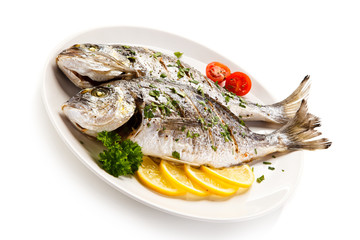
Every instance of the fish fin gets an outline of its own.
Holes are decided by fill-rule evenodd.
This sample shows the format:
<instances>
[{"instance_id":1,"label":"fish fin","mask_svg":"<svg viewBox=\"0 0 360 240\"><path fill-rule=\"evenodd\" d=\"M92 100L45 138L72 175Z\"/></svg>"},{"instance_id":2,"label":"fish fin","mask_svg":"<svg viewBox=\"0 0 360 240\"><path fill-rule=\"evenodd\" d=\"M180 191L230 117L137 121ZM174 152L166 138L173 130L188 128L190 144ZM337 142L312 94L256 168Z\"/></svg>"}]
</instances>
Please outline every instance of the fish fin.
<instances>
[{"instance_id":1,"label":"fish fin","mask_svg":"<svg viewBox=\"0 0 360 240\"><path fill-rule=\"evenodd\" d=\"M282 101L271 105L272 106L276 108L281 108L283 113L281 119L274 119L276 122L281 123L285 123L294 117L301 104L303 99L307 100L309 93L311 83L310 80L310 76L308 75L307 74L300 84L292 94Z\"/></svg>"},{"instance_id":2,"label":"fish fin","mask_svg":"<svg viewBox=\"0 0 360 240\"><path fill-rule=\"evenodd\" d=\"M291 120L276 132L280 133L284 139L287 149L291 150L295 150L304 149L309 150L326 149L330 147L332 143L326 138L314 139L322 134L314 129L320 126L320 119L312 114L308 113L308 109L307 105L306 100L302 100L300 106L295 115Z\"/></svg>"}]
</instances>

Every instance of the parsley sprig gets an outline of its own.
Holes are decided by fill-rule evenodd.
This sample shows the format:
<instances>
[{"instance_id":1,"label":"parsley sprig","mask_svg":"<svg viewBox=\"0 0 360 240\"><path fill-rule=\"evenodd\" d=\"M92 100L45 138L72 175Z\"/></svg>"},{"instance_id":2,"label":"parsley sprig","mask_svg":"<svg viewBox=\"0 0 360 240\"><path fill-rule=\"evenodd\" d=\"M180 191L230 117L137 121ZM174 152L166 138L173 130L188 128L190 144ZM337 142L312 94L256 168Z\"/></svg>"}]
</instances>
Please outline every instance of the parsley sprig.
<instances>
[{"instance_id":1,"label":"parsley sprig","mask_svg":"<svg viewBox=\"0 0 360 240\"><path fill-rule=\"evenodd\" d=\"M97 139L102 142L107 149L99 154L99 161L102 168L107 172L115 177L130 175L134 174L138 169L142 162L143 155L140 146L135 142L128 140L121 141L121 138L117 133L104 131L99 133L98 134Z\"/></svg>"}]
</instances>

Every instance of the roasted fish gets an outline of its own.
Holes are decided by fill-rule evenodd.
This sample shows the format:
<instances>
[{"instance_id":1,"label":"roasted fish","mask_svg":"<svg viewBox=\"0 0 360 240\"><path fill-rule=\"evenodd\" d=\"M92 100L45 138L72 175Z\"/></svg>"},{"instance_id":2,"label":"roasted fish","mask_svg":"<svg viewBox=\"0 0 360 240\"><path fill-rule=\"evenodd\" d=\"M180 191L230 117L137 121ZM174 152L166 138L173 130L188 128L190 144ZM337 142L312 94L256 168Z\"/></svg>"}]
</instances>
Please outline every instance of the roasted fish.
<instances>
[{"instance_id":1,"label":"roasted fish","mask_svg":"<svg viewBox=\"0 0 360 240\"><path fill-rule=\"evenodd\" d=\"M153 78L140 77L124 81L120 80L81 90L78 94L68 100L62 107L64 113L79 130L86 134L94 136L103 130L119 132L124 138L131 139L140 145L144 154L168 160L184 162L193 165L205 165L218 168L246 163L275 152L303 149L312 150L328 148L331 144L326 138L316 139L321 133L313 129L320 125L319 119L307 112L306 100L302 100L301 105L293 118L279 129L269 134L259 134L252 131L231 111L219 101L208 94L195 92L192 87L176 82L163 82Z\"/></svg>"},{"instance_id":2,"label":"roasted fish","mask_svg":"<svg viewBox=\"0 0 360 240\"><path fill-rule=\"evenodd\" d=\"M309 81L309 76L306 76L297 89L287 98L281 102L270 105L263 105L251 102L245 99L238 97L224 89L209 79L200 72L182 61L177 57L168 55L142 47L130 46L125 45L77 44L65 50L59 54L56 60L58 66L71 81L77 86L81 88L89 88L110 81L118 79L126 80L144 76L143 81L155 78L168 83L181 84L190 87L195 91L201 94L207 94L223 105L229 108L232 113L239 117L244 121L261 121L279 123L285 123L293 118L300 105L302 100L307 98L310 84Z\"/></svg>"}]
</instances>

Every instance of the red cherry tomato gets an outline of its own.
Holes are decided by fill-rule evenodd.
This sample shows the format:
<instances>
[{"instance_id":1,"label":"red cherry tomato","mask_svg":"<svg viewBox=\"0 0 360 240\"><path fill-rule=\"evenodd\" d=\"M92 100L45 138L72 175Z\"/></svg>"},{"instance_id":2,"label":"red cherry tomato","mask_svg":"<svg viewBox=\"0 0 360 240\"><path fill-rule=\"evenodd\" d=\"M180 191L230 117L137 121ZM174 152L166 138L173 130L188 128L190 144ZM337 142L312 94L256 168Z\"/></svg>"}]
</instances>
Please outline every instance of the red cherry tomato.
<instances>
[{"instance_id":1,"label":"red cherry tomato","mask_svg":"<svg viewBox=\"0 0 360 240\"><path fill-rule=\"evenodd\" d=\"M226 78L225 87L225 88L231 92L232 92L239 96L243 96L247 94L250 91L251 87L252 84L250 79L245 73L239 72L235 72Z\"/></svg>"},{"instance_id":2,"label":"red cherry tomato","mask_svg":"<svg viewBox=\"0 0 360 240\"><path fill-rule=\"evenodd\" d=\"M231 73L229 68L223 64L218 62L212 62L208 64L206 68L206 76L215 82L218 82L219 84L225 80L230 74Z\"/></svg>"}]
</instances>

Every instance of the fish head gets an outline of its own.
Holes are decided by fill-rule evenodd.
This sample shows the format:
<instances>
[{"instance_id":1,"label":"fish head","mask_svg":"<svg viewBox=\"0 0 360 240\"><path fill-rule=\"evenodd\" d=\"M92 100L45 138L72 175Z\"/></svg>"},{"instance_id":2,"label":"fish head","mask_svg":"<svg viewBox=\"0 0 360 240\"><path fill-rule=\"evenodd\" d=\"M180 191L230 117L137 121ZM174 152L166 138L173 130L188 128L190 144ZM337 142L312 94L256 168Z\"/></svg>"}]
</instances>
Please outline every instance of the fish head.
<instances>
[{"instance_id":1,"label":"fish head","mask_svg":"<svg viewBox=\"0 0 360 240\"><path fill-rule=\"evenodd\" d=\"M117 79L131 78L139 76L139 72L131 68L129 59L122 55L115 49L107 45L85 44L76 44L60 53L56 59L56 63L66 76L77 86L81 88L86 88L95 86L107 81Z\"/></svg>"},{"instance_id":2,"label":"fish head","mask_svg":"<svg viewBox=\"0 0 360 240\"><path fill-rule=\"evenodd\" d=\"M118 86L110 85L100 86L84 89L71 98L63 104L62 109L64 113L71 122L82 132L91 136L97 136L98 133L104 131L112 131L118 128L127 122L132 117L135 112L136 106L135 101L131 94L125 89Z\"/></svg>"}]
</instances>

